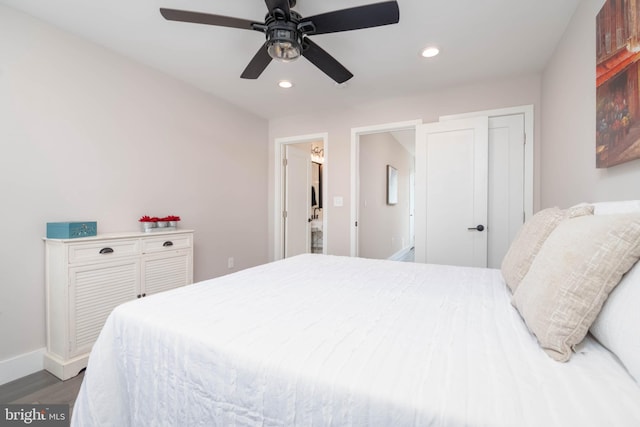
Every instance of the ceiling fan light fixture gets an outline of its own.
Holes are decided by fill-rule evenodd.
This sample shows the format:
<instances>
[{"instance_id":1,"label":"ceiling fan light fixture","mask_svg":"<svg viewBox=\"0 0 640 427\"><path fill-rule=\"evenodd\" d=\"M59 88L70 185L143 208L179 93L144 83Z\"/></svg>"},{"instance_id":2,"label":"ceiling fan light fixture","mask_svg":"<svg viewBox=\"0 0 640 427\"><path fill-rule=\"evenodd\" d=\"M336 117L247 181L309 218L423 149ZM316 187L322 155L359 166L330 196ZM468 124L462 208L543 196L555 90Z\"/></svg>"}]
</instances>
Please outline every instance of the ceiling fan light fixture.
<instances>
[{"instance_id":1,"label":"ceiling fan light fixture","mask_svg":"<svg viewBox=\"0 0 640 427\"><path fill-rule=\"evenodd\" d=\"M270 56L275 60L282 62L290 62L299 58L302 50L298 34L295 30L276 28L269 32L267 50Z\"/></svg>"},{"instance_id":2,"label":"ceiling fan light fixture","mask_svg":"<svg viewBox=\"0 0 640 427\"><path fill-rule=\"evenodd\" d=\"M278 83L279 88L288 89L293 87L293 83L287 80L283 80Z\"/></svg>"}]
</instances>

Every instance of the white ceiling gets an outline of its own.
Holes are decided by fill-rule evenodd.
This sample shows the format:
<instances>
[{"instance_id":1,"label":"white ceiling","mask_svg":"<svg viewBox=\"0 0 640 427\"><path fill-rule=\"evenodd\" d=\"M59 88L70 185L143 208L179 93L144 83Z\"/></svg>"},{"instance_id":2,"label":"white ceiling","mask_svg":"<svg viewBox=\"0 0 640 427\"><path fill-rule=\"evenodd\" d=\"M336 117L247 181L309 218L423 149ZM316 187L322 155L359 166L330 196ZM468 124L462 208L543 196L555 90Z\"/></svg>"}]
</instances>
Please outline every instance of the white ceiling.
<instances>
[{"instance_id":1,"label":"white ceiling","mask_svg":"<svg viewBox=\"0 0 640 427\"><path fill-rule=\"evenodd\" d=\"M338 60L355 75L344 87L339 87L328 77L303 58L288 64L272 62L258 80L246 80L238 77L265 39L262 33L237 29L167 21L158 13L160 7L188 10L262 21L267 10L263 0L0 0L0 3L13 7L166 73L266 118L283 117L303 111L343 108L387 98L508 76L539 72L544 68L580 0L461 0L455 1L399 0L400 24L355 31L313 36L313 40ZM295 10L305 16L372 3L380 0L299 0ZM423 59L419 54L422 48L431 44L437 44L442 53L434 59ZM284 79L291 80L295 86L288 90L278 89L277 82Z\"/></svg>"}]
</instances>

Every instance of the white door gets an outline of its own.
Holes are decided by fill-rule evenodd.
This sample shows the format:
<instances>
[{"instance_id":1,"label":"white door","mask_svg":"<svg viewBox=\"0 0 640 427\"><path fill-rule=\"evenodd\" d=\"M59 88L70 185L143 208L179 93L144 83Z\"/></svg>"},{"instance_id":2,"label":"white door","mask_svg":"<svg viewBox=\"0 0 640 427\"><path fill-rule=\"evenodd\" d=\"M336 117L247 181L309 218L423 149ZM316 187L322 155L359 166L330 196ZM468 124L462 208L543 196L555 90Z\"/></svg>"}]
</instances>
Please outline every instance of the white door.
<instances>
[{"instance_id":1,"label":"white door","mask_svg":"<svg viewBox=\"0 0 640 427\"><path fill-rule=\"evenodd\" d=\"M488 117L470 118L422 125L417 127L416 149L415 214L415 258L417 262L483 267L487 267L487 251L488 155Z\"/></svg>"},{"instance_id":2,"label":"white door","mask_svg":"<svg viewBox=\"0 0 640 427\"><path fill-rule=\"evenodd\" d=\"M310 252L310 238L309 211L311 204L311 161L309 151L290 143L286 148L285 153L286 159L285 164L284 213L284 258Z\"/></svg>"},{"instance_id":3,"label":"white door","mask_svg":"<svg viewBox=\"0 0 640 427\"><path fill-rule=\"evenodd\" d=\"M524 221L524 173L525 167L524 114L515 114L489 118L489 171L488 214L488 261L487 266L491 268L500 268L502 260L514 238Z\"/></svg>"}]
</instances>

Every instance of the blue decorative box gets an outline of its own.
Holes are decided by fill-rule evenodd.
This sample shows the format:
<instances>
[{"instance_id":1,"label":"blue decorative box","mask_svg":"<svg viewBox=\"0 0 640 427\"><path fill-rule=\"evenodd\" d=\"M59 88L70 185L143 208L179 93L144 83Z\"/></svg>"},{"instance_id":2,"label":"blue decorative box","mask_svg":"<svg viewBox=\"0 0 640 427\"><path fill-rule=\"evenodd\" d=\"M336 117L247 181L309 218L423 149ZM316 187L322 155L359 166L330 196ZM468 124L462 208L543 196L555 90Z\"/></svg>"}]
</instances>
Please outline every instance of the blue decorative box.
<instances>
[{"instance_id":1,"label":"blue decorative box","mask_svg":"<svg viewBox=\"0 0 640 427\"><path fill-rule=\"evenodd\" d=\"M93 221L87 221L83 222L61 222L47 223L47 229L46 238L57 238L62 239L77 238L95 236L97 235L97 222Z\"/></svg>"}]
</instances>

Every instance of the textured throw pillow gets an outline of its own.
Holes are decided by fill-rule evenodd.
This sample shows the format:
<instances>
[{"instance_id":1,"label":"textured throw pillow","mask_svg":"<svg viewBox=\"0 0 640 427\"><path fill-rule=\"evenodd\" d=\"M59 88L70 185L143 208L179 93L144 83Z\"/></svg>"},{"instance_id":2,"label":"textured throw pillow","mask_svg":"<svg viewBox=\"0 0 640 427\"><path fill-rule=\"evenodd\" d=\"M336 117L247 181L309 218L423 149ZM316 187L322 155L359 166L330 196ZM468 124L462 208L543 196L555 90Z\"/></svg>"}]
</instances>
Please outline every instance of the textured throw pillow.
<instances>
[{"instance_id":1,"label":"textured throw pillow","mask_svg":"<svg viewBox=\"0 0 640 427\"><path fill-rule=\"evenodd\" d=\"M544 351L555 360L566 361L570 358L572 346L582 341L611 291L640 257L640 214L620 214L615 215L585 216L564 221L548 237L513 296L513 302L531 331L537 338Z\"/></svg>"},{"instance_id":2,"label":"textured throw pillow","mask_svg":"<svg viewBox=\"0 0 640 427\"><path fill-rule=\"evenodd\" d=\"M501 265L501 271L504 278L511 291L514 292L528 271L533 261L546 239L557 226L561 222L566 219L586 215L591 215L593 212L593 207L589 205L580 205L564 210L555 207L542 210L538 212L524 224L516 236L505 256Z\"/></svg>"}]
</instances>

